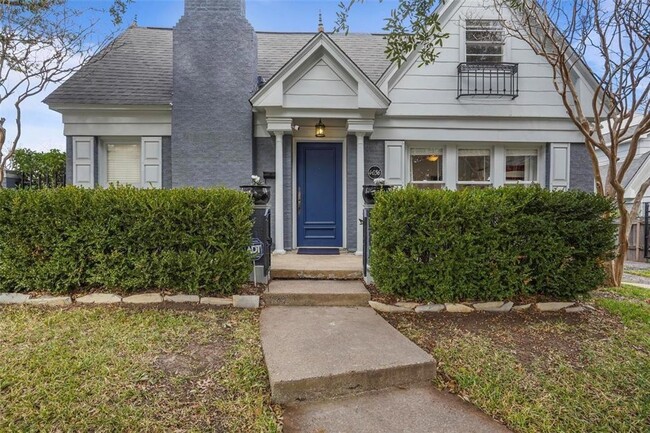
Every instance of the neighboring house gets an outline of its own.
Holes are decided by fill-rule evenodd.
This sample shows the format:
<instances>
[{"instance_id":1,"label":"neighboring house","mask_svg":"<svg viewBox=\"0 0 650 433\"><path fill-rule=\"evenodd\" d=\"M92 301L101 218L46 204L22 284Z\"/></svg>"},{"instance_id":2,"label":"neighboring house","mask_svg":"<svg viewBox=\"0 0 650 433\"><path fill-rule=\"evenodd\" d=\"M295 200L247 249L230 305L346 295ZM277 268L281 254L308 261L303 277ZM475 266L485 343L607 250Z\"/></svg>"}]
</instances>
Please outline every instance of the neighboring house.
<instances>
[{"instance_id":1,"label":"neighboring house","mask_svg":"<svg viewBox=\"0 0 650 433\"><path fill-rule=\"evenodd\" d=\"M650 135L646 134L640 138L635 157L631 165L625 174L622 184L625 189L625 198L630 207L639 190L640 186L650 177ZM606 180L608 159L599 151L597 151L601 174L604 183ZM630 143L626 142L620 144L618 151L619 167L622 162L628 156ZM650 187L643 196L642 203L650 203ZM633 130L641 119L641 116L635 117L630 125ZM604 139L609 140L607 134ZM639 211L643 212L643 205Z\"/></svg>"},{"instance_id":2,"label":"neighboring house","mask_svg":"<svg viewBox=\"0 0 650 433\"><path fill-rule=\"evenodd\" d=\"M156 188L223 185L233 188L250 182L250 174L257 174L272 186L275 251L280 252L302 246L339 247L360 253L362 234L359 224L363 208L361 185L372 182L367 173L380 171L389 184L451 189L537 183L549 188L593 190L592 167L581 138L553 87L551 68L523 42L505 36L496 15L479 0L448 0L439 9L444 31L450 33L435 64L421 67L415 52L399 67L386 61L384 36L371 34L281 33L255 32L245 17L243 0L186 0L184 15L173 29L131 27L116 40L115 47L97 62L83 68L44 100L50 108L62 114L67 140L69 184L91 187L116 182ZM575 66L580 88L588 96L596 84L586 65ZM315 124L325 125L324 137L315 137Z\"/></svg>"}]
</instances>

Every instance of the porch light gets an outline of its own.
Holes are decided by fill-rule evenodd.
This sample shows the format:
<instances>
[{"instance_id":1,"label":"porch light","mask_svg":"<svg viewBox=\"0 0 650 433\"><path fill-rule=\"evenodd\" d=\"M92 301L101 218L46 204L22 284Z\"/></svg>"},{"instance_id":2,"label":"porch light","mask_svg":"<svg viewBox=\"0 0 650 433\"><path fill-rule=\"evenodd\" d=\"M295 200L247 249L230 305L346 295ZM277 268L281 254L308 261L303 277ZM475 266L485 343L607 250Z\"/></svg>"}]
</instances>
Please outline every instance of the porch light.
<instances>
[{"instance_id":1,"label":"porch light","mask_svg":"<svg viewBox=\"0 0 650 433\"><path fill-rule=\"evenodd\" d=\"M320 138L325 137L325 126L320 118L318 124L315 125L315 136Z\"/></svg>"},{"instance_id":2,"label":"porch light","mask_svg":"<svg viewBox=\"0 0 650 433\"><path fill-rule=\"evenodd\" d=\"M434 154L430 155L428 155L426 159L431 162L436 162L439 158L439 156Z\"/></svg>"}]
</instances>

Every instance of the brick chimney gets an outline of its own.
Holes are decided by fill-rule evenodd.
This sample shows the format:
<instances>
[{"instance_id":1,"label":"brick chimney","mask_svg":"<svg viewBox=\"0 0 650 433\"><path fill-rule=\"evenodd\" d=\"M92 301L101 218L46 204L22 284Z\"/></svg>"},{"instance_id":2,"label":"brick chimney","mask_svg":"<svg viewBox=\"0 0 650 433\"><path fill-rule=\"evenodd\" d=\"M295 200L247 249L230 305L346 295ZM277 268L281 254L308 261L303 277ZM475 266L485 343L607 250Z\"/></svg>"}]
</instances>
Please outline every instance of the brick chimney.
<instances>
[{"instance_id":1,"label":"brick chimney","mask_svg":"<svg viewBox=\"0 0 650 433\"><path fill-rule=\"evenodd\" d=\"M245 16L245 0L185 0L185 12L173 31L172 180L173 187L194 186L207 187L220 185L235 188L240 185L248 183L252 172L252 114L249 99L256 88L257 72L257 44L255 32Z\"/></svg>"}]
</instances>

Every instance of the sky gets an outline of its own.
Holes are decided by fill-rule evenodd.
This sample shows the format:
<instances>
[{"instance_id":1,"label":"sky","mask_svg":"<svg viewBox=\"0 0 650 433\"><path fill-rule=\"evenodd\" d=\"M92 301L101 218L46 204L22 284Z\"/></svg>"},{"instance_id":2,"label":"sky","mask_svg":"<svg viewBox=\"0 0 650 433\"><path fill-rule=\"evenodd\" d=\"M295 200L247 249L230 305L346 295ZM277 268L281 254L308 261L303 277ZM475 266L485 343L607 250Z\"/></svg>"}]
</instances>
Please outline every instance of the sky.
<instances>
[{"instance_id":1,"label":"sky","mask_svg":"<svg viewBox=\"0 0 650 433\"><path fill-rule=\"evenodd\" d=\"M295 31L316 32L319 12L321 9L326 30L331 30L334 25L339 0L247 0L246 6L247 18L257 31ZM51 85L45 92L25 102L23 109L23 134L19 147L42 151L54 148L64 150L65 144L61 114L49 110L45 104L41 102L55 87ZM165 27L173 27L183 14L183 0L134 0L123 19L126 26L137 18L138 26ZM354 8L349 20L352 32L382 32L383 20L390 14L390 10L397 4L397 0L368 0L366 4ZM78 8L96 7L103 8L110 6L111 1L89 0L75 0L70 3ZM7 141L12 138L13 123L11 112L4 112L6 108L0 107L1 116L7 117L6 127L8 131ZM106 28L107 34L112 29Z\"/></svg>"}]
</instances>

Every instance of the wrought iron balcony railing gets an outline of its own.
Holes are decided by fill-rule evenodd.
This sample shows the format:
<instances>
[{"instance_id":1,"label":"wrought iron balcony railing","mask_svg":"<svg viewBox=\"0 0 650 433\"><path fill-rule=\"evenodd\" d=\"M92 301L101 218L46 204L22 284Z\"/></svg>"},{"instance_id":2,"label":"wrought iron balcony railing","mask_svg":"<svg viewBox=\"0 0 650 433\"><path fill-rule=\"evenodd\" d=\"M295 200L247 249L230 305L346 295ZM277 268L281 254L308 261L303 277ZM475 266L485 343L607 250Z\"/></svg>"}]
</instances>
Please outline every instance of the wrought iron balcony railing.
<instances>
[{"instance_id":1,"label":"wrought iron balcony railing","mask_svg":"<svg viewBox=\"0 0 650 433\"><path fill-rule=\"evenodd\" d=\"M514 100L519 94L518 71L518 63L464 63L458 65L457 99L466 96L491 97L509 97Z\"/></svg>"}]
</instances>

